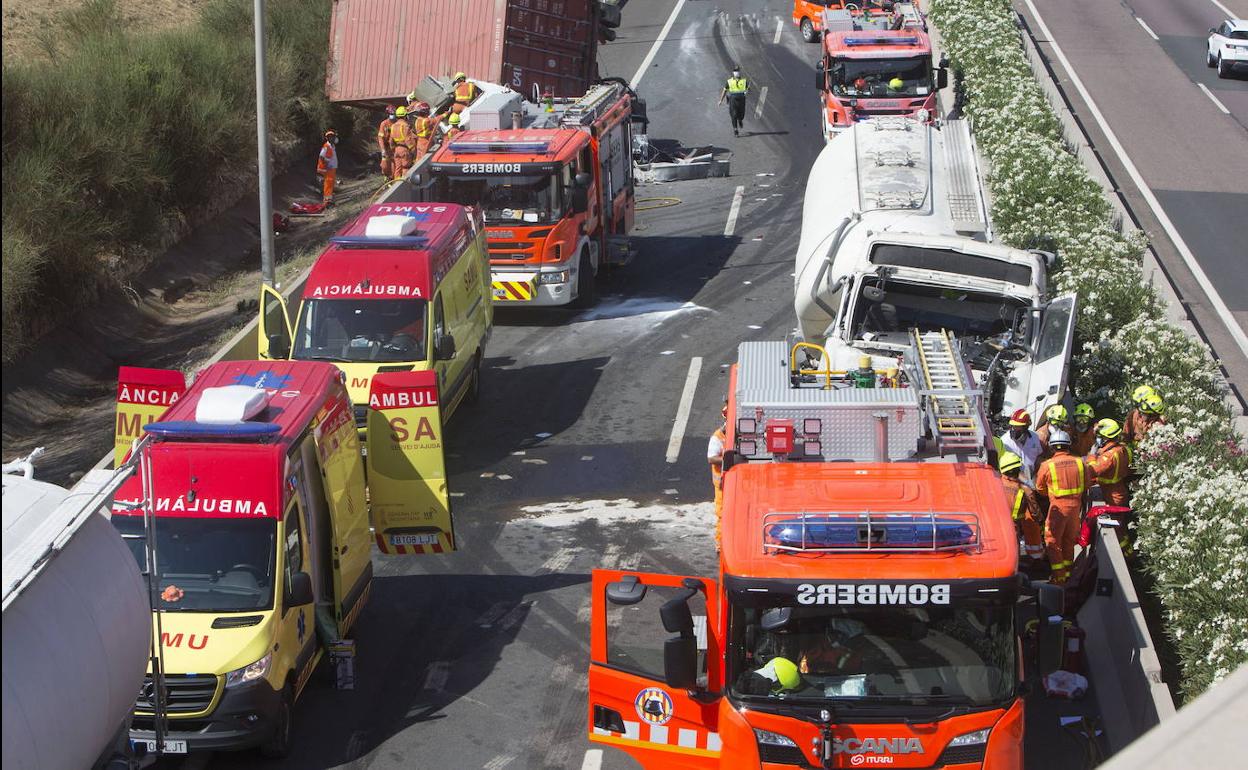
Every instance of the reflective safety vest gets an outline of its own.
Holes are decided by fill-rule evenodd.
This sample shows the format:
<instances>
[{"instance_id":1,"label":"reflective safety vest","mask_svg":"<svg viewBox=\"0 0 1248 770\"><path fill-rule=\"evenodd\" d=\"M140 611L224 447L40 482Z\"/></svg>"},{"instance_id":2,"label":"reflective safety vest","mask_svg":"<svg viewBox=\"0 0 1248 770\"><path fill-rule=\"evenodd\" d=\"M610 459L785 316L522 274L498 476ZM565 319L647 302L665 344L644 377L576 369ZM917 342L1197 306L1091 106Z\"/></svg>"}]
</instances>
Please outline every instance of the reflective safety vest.
<instances>
[{"instance_id":1,"label":"reflective safety vest","mask_svg":"<svg viewBox=\"0 0 1248 770\"><path fill-rule=\"evenodd\" d=\"M1085 470L1085 463L1080 459L1068 455L1055 457L1046 462L1043 466L1048 475L1047 493L1050 498L1076 496L1081 495L1086 491ZM1067 479L1063 479L1063 470L1071 469L1072 465L1077 474L1071 487L1062 485L1072 483L1067 473Z\"/></svg>"},{"instance_id":2,"label":"reflective safety vest","mask_svg":"<svg viewBox=\"0 0 1248 770\"><path fill-rule=\"evenodd\" d=\"M748 83L746 78L728 78L726 88L730 94L743 94L747 91Z\"/></svg>"},{"instance_id":3,"label":"reflective safety vest","mask_svg":"<svg viewBox=\"0 0 1248 770\"><path fill-rule=\"evenodd\" d=\"M1103 484L1113 484L1120 483L1127 476L1132 460L1132 455L1130 447L1122 444L1115 443L1102 449L1102 453L1096 456L1092 462L1093 471L1097 472L1099 482ZM1108 460L1108 465L1103 463Z\"/></svg>"},{"instance_id":4,"label":"reflective safety vest","mask_svg":"<svg viewBox=\"0 0 1248 770\"><path fill-rule=\"evenodd\" d=\"M391 128L397 121L392 118L388 117L381 121L378 128L377 137L380 146L384 150L388 152L392 149L390 145L391 135Z\"/></svg>"},{"instance_id":5,"label":"reflective safety vest","mask_svg":"<svg viewBox=\"0 0 1248 770\"><path fill-rule=\"evenodd\" d=\"M410 146L411 137L411 126L407 120L396 120L394 124L391 126L390 133L391 140L394 145L399 145Z\"/></svg>"},{"instance_id":6,"label":"reflective safety vest","mask_svg":"<svg viewBox=\"0 0 1248 770\"><path fill-rule=\"evenodd\" d=\"M427 139L431 137L436 123L435 119L431 116L421 116L416 119L414 127L416 137L420 139Z\"/></svg>"},{"instance_id":7,"label":"reflective safety vest","mask_svg":"<svg viewBox=\"0 0 1248 770\"><path fill-rule=\"evenodd\" d=\"M455 86L454 95L456 103L466 104L470 102L475 98L477 90L475 84L465 81Z\"/></svg>"}]
</instances>

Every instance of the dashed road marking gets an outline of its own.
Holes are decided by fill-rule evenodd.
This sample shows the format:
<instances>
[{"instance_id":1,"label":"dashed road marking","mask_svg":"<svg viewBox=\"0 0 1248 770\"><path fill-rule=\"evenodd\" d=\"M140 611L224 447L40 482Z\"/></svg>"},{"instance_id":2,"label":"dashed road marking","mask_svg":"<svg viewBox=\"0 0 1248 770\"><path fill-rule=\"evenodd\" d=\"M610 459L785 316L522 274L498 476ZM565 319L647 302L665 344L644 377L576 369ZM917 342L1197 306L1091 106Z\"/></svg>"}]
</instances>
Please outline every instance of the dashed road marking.
<instances>
[{"instance_id":1,"label":"dashed road marking","mask_svg":"<svg viewBox=\"0 0 1248 770\"><path fill-rule=\"evenodd\" d=\"M600 770L602 766L603 752L599 749L590 749L587 750L581 766L581 770Z\"/></svg>"},{"instance_id":2,"label":"dashed road marking","mask_svg":"<svg viewBox=\"0 0 1248 770\"><path fill-rule=\"evenodd\" d=\"M502 770L512 763L516 759L516 755L499 755L486 762L483 766L483 770Z\"/></svg>"},{"instance_id":3,"label":"dashed road marking","mask_svg":"<svg viewBox=\"0 0 1248 770\"><path fill-rule=\"evenodd\" d=\"M744 193L744 186L738 186L735 191L730 210L724 231L724 236L729 237L733 235L735 231L735 227Z\"/></svg>"},{"instance_id":4,"label":"dashed road marking","mask_svg":"<svg viewBox=\"0 0 1248 770\"><path fill-rule=\"evenodd\" d=\"M766 100L768 91L768 86L762 86L755 110L755 118L761 118Z\"/></svg>"},{"instance_id":5,"label":"dashed road marking","mask_svg":"<svg viewBox=\"0 0 1248 770\"><path fill-rule=\"evenodd\" d=\"M776 18L776 28L773 40L773 44L779 44L781 39L784 23L782 18Z\"/></svg>"},{"instance_id":6,"label":"dashed road marking","mask_svg":"<svg viewBox=\"0 0 1248 770\"><path fill-rule=\"evenodd\" d=\"M1197 83L1198 86L1220 111L1227 115L1231 114L1229 110L1212 92L1211 90L1202 83Z\"/></svg>"},{"instance_id":7,"label":"dashed road marking","mask_svg":"<svg viewBox=\"0 0 1248 770\"><path fill-rule=\"evenodd\" d=\"M536 574L560 573L568 568L580 549L573 547L562 548L550 557L539 568Z\"/></svg>"},{"instance_id":8,"label":"dashed road marking","mask_svg":"<svg viewBox=\"0 0 1248 770\"><path fill-rule=\"evenodd\" d=\"M670 435L666 455L666 462L670 464L677 463L683 438L688 422L693 398L695 394L702 364L702 357L693 357L690 362L686 380Z\"/></svg>"},{"instance_id":9,"label":"dashed road marking","mask_svg":"<svg viewBox=\"0 0 1248 770\"><path fill-rule=\"evenodd\" d=\"M1146 23L1143 19L1137 16L1135 17L1137 21L1140 25L1155 41L1159 41L1159 37Z\"/></svg>"},{"instance_id":10,"label":"dashed road marking","mask_svg":"<svg viewBox=\"0 0 1248 770\"><path fill-rule=\"evenodd\" d=\"M635 90L652 62L658 50L668 35L686 0L678 0L661 31L631 80L629 85Z\"/></svg>"},{"instance_id":11,"label":"dashed road marking","mask_svg":"<svg viewBox=\"0 0 1248 770\"><path fill-rule=\"evenodd\" d=\"M1226 6L1217 0L1211 0L1211 2L1225 13L1228 18L1237 18L1237 15L1234 13Z\"/></svg>"}]
</instances>

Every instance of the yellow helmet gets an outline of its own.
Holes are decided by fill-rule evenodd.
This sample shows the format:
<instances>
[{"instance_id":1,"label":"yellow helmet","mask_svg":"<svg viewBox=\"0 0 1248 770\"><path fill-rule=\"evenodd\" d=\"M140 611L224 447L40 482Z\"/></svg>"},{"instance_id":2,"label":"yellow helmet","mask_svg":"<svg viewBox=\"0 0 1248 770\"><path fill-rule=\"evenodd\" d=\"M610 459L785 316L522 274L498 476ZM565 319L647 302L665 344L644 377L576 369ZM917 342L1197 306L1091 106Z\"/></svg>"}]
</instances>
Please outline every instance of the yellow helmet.
<instances>
[{"instance_id":1,"label":"yellow helmet","mask_svg":"<svg viewBox=\"0 0 1248 770\"><path fill-rule=\"evenodd\" d=\"M1154 392L1147 396L1140 405L1140 410L1145 413L1161 415L1165 413L1165 404L1164 400L1160 394Z\"/></svg>"},{"instance_id":2,"label":"yellow helmet","mask_svg":"<svg viewBox=\"0 0 1248 770\"><path fill-rule=\"evenodd\" d=\"M462 120L461 116L457 113L453 113L449 116L448 121L451 126L458 126L461 124Z\"/></svg>"},{"instance_id":3,"label":"yellow helmet","mask_svg":"<svg viewBox=\"0 0 1248 770\"><path fill-rule=\"evenodd\" d=\"M1069 418L1069 413L1065 406L1059 404L1055 404L1046 409L1045 416L1050 424L1066 424Z\"/></svg>"},{"instance_id":4,"label":"yellow helmet","mask_svg":"<svg viewBox=\"0 0 1248 770\"><path fill-rule=\"evenodd\" d=\"M457 81L461 80L466 79L466 73L462 72L456 72L453 77L453 81Z\"/></svg>"},{"instance_id":5,"label":"yellow helmet","mask_svg":"<svg viewBox=\"0 0 1248 770\"><path fill-rule=\"evenodd\" d=\"M1155 389L1150 385L1145 384L1136 387L1133 391L1131 397L1132 400L1138 407L1147 397L1156 393Z\"/></svg>"},{"instance_id":6,"label":"yellow helmet","mask_svg":"<svg viewBox=\"0 0 1248 770\"><path fill-rule=\"evenodd\" d=\"M899 90L903 88L905 84L903 80L898 77L893 77L888 83L888 87L893 90Z\"/></svg>"},{"instance_id":7,"label":"yellow helmet","mask_svg":"<svg viewBox=\"0 0 1248 770\"><path fill-rule=\"evenodd\" d=\"M800 686L801 680L797 666L791 661L783 657L775 657L767 665L775 676L773 690L794 690Z\"/></svg>"},{"instance_id":8,"label":"yellow helmet","mask_svg":"<svg viewBox=\"0 0 1248 770\"><path fill-rule=\"evenodd\" d=\"M400 118L403 118L407 116L408 112L407 108L403 106L399 106L395 111L395 115Z\"/></svg>"},{"instance_id":9,"label":"yellow helmet","mask_svg":"<svg viewBox=\"0 0 1248 770\"><path fill-rule=\"evenodd\" d=\"M1074 414L1076 418L1083 417L1090 420L1095 418L1095 412L1092 406L1086 403L1081 403L1076 406Z\"/></svg>"},{"instance_id":10,"label":"yellow helmet","mask_svg":"<svg viewBox=\"0 0 1248 770\"><path fill-rule=\"evenodd\" d=\"M1105 418L1097 422L1096 427L1096 434L1106 439L1116 439L1120 437L1122 432L1122 428L1118 422L1113 419Z\"/></svg>"},{"instance_id":11,"label":"yellow helmet","mask_svg":"<svg viewBox=\"0 0 1248 770\"><path fill-rule=\"evenodd\" d=\"M1006 452L1000 455L998 466L999 471L1004 474L1020 470L1022 466L1022 458L1018 455L1012 452Z\"/></svg>"}]
</instances>

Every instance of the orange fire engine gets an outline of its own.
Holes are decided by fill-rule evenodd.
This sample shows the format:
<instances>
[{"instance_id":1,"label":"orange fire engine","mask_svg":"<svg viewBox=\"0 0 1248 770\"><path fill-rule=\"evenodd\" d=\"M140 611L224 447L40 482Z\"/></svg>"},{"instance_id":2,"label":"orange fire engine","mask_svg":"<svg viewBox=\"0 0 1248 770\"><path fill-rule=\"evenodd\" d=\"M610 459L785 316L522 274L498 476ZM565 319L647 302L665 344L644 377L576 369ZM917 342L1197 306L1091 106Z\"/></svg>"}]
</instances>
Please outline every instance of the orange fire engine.
<instances>
[{"instance_id":1,"label":"orange fire engine","mask_svg":"<svg viewBox=\"0 0 1248 770\"><path fill-rule=\"evenodd\" d=\"M631 147L634 123L645 124L644 103L621 81L603 81L575 100L548 96L529 103L512 90L488 95L473 106L470 129L444 144L431 159L435 199L481 207L487 227L494 303L510 305L549 306L592 303L595 295L594 277L604 265L624 264L633 256L626 237L633 225L635 197Z\"/></svg>"},{"instance_id":2,"label":"orange fire engine","mask_svg":"<svg viewBox=\"0 0 1248 770\"><path fill-rule=\"evenodd\" d=\"M794 0L792 19L806 42L816 42L824 29L825 12L843 12L838 14L834 13L833 18L854 18L863 19L869 22L875 19L887 22L899 17L917 16L916 4L896 2L891 0L811 0Z\"/></svg>"},{"instance_id":3,"label":"orange fire engine","mask_svg":"<svg viewBox=\"0 0 1248 770\"><path fill-rule=\"evenodd\" d=\"M896 370L812 371L799 362L808 343L743 342L730 381L729 453L725 455L723 537L719 579L602 570L594 572L589 690L589 739L625 750L647 768L901 767L1022 768L1021 651L1013 617L1023 583L1018 572L1018 544L999 478L991 466L995 453L980 399L950 334L914 332L909 346L900 344Z\"/></svg>"}]
</instances>

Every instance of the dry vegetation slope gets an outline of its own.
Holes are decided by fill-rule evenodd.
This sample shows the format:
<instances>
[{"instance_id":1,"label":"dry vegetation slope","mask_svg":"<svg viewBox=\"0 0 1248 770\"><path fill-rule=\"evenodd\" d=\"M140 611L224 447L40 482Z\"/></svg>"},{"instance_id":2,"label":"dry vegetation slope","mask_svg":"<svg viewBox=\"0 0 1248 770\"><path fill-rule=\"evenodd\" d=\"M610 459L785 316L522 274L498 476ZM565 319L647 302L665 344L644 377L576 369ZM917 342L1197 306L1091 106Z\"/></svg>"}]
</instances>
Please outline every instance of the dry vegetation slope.
<instances>
[{"instance_id":1,"label":"dry vegetation slope","mask_svg":"<svg viewBox=\"0 0 1248 770\"><path fill-rule=\"evenodd\" d=\"M1 0L0 7L2 18L3 58L6 63L37 58L46 58L44 40L56 34L56 15L81 5L81 0ZM208 0L119 0L118 4L124 21L135 29L159 29L177 26L195 18Z\"/></svg>"}]
</instances>

